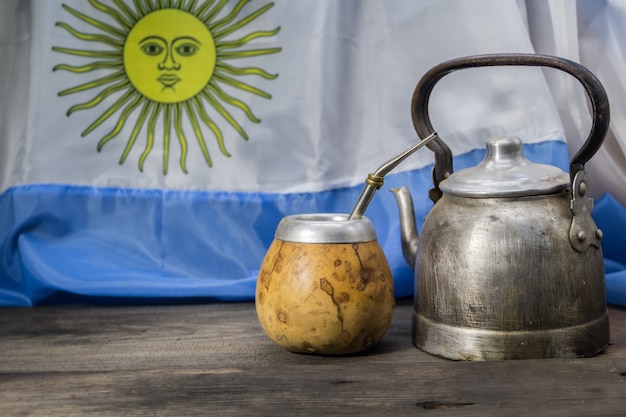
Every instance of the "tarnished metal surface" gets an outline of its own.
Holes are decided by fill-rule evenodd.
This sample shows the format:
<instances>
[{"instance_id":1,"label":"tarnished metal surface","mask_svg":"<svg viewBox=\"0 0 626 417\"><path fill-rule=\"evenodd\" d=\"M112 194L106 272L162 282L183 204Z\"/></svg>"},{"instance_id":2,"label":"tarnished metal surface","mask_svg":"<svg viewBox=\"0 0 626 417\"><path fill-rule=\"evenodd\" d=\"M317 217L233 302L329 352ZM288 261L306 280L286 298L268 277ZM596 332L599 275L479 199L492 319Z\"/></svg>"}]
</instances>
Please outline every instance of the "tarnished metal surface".
<instances>
[{"instance_id":1,"label":"tarnished metal surface","mask_svg":"<svg viewBox=\"0 0 626 417\"><path fill-rule=\"evenodd\" d=\"M489 139L486 144L487 150L484 160L474 167L465 169L455 173L440 183L440 188L444 193L458 196L482 198L489 197L506 197L551 194L565 190L569 185L569 176L559 168L551 165L533 163L524 157L523 153L522 142L519 138L510 136L500 136Z\"/></svg>"},{"instance_id":2,"label":"tarnished metal surface","mask_svg":"<svg viewBox=\"0 0 626 417\"><path fill-rule=\"evenodd\" d=\"M493 360L499 359L591 356L601 351L609 342L602 249L591 246L584 252L574 250L569 241L569 194L564 192L558 195L504 199L470 199L444 195L427 216L417 253L414 331L414 341L417 346L431 353L453 359Z\"/></svg>"},{"instance_id":3,"label":"tarnished metal surface","mask_svg":"<svg viewBox=\"0 0 626 417\"><path fill-rule=\"evenodd\" d=\"M571 202L572 220L570 231L570 241L573 247L577 250L582 251L586 250L589 245L600 247L600 240L602 237L602 232L596 225L591 215L593 207L593 199L589 197L589 181L586 172L584 170L577 172L572 185L572 195L573 197Z\"/></svg>"},{"instance_id":4,"label":"tarnished metal surface","mask_svg":"<svg viewBox=\"0 0 626 417\"><path fill-rule=\"evenodd\" d=\"M318 213L313 214L302 214L287 216L281 220L275 233L275 238L285 241L300 243L356 243L373 241L377 239L376 233L372 223L366 216L359 219L348 220L348 214Z\"/></svg>"}]
</instances>

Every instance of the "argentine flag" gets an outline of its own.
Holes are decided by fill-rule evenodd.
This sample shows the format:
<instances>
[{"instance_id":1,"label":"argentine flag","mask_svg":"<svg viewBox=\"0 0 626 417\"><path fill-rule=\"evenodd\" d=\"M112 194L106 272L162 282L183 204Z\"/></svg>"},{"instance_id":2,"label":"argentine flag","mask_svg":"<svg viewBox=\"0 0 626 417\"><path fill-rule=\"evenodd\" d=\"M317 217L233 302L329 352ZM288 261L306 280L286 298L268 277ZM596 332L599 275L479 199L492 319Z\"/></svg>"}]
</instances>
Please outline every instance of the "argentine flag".
<instances>
[{"instance_id":1,"label":"argentine flag","mask_svg":"<svg viewBox=\"0 0 626 417\"><path fill-rule=\"evenodd\" d=\"M410 98L417 82L429 68L447 59L485 53L548 53L579 61L595 72L608 89L612 112L612 135L587 167L596 204L594 215L603 232L609 302L626 305L626 138L626 88L620 78L626 71L623 28L626 12L624 2L595 2L499 0L341 0L2 0L0 12L0 307L75 302L232 301L253 299L258 270L279 221L288 214L318 212L350 213L369 172L418 142L410 117ZM433 92L429 110L434 127L455 154L455 170L475 165L483 158L486 139L505 133L522 138L527 159L568 169L569 158L582 143L591 126L583 89L571 77L538 68L507 67L465 70L446 77ZM393 273L397 297L413 293L413 274L401 256L397 208L389 188L407 185L413 194L419 225L432 205L427 194L432 185L433 154L425 148L405 161L386 177L365 214L374 224Z\"/></svg>"}]
</instances>

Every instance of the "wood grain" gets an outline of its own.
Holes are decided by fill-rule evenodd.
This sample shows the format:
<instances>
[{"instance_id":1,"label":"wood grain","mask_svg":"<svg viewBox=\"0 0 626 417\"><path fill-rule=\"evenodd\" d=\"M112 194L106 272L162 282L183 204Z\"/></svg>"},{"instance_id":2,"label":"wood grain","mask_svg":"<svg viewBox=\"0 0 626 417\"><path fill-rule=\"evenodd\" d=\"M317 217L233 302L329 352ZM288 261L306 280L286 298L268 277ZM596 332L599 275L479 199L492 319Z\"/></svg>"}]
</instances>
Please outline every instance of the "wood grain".
<instances>
[{"instance_id":1,"label":"wood grain","mask_svg":"<svg viewBox=\"0 0 626 417\"><path fill-rule=\"evenodd\" d=\"M273 344L263 333L257 319L253 303L107 307L87 306L38 307L29 309L11 308L0 309L0 416L211 416L215 415L272 416L432 415L441 416L626 416L626 309L611 308L611 344L605 352L593 358L566 360L555 359L490 362L456 362L434 357L415 348L410 339L410 300L399 300L388 332L375 347L361 354L338 357L318 356L290 353Z\"/></svg>"}]
</instances>

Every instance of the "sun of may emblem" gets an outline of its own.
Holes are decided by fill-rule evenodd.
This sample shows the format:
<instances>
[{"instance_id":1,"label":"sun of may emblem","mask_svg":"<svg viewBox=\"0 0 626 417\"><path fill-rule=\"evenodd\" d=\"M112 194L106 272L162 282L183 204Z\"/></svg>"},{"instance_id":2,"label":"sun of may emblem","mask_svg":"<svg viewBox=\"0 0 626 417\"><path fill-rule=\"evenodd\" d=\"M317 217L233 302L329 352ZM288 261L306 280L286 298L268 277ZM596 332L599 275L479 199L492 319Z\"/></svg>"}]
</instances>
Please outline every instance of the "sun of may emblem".
<instances>
[{"instance_id":1,"label":"sun of may emblem","mask_svg":"<svg viewBox=\"0 0 626 417\"><path fill-rule=\"evenodd\" d=\"M154 146L157 122L163 127L163 173L167 175L170 146L170 137L176 135L180 148L180 168L187 174L188 134L183 127L185 123L192 130L206 162L211 168L212 162L203 134L211 131L223 155L229 156L219 124L228 123L247 141L248 135L230 112L234 109L254 123L260 122L244 101L229 94L226 90L250 93L269 99L271 95L241 80L247 76L259 76L269 80L278 77L256 67L236 67L225 62L235 59L277 53L281 48L253 49L244 45L258 38L275 36L281 27L265 31L245 31L246 26L273 7L273 2L259 8L245 7L251 0L241 0L229 11L225 10L228 0L111 0L109 6L98 0L89 0L89 4L106 19L100 19L80 12L65 4L61 7L98 33L85 33L64 22L55 23L77 39L101 46L91 49L76 49L53 46L54 51L92 60L80 66L64 64L57 65L53 68L79 74L105 71L105 75L59 92L60 97L93 89L94 93L89 101L71 106L67 112L68 117L75 111L95 108L110 96L116 99L80 134L84 137L110 118L115 122L114 127L97 143L99 152L107 142L119 136L127 121L134 120L134 126L118 163L123 164L139 136L146 137L145 147L139 159L139 169L143 171L144 163ZM236 31L246 32L243 36L232 35Z\"/></svg>"}]
</instances>

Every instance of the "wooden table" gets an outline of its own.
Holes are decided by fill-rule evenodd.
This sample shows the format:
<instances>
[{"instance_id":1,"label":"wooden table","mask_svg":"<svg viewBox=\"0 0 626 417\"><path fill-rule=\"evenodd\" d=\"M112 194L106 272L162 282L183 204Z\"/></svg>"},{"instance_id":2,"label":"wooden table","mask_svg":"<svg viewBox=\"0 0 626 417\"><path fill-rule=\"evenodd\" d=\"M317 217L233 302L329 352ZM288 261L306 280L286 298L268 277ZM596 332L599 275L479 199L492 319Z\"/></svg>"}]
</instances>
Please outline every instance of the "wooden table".
<instances>
[{"instance_id":1,"label":"wooden table","mask_svg":"<svg viewBox=\"0 0 626 417\"><path fill-rule=\"evenodd\" d=\"M225 415L254 416L530 416L626 416L626 309L610 308L612 343L604 353L594 358L566 360L555 359L490 362L456 362L434 357L415 348L410 339L410 300L399 300L392 324L382 341L366 353L344 357L323 357L290 353L272 344L259 327L253 303L151 306L72 306L0 309L0 416L202 416Z\"/></svg>"}]
</instances>

